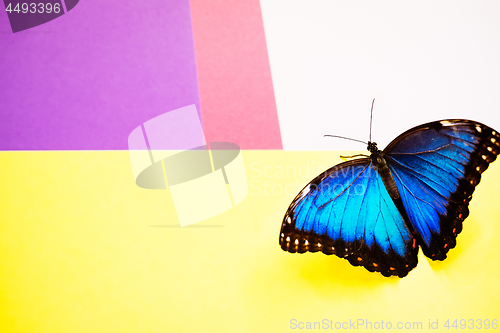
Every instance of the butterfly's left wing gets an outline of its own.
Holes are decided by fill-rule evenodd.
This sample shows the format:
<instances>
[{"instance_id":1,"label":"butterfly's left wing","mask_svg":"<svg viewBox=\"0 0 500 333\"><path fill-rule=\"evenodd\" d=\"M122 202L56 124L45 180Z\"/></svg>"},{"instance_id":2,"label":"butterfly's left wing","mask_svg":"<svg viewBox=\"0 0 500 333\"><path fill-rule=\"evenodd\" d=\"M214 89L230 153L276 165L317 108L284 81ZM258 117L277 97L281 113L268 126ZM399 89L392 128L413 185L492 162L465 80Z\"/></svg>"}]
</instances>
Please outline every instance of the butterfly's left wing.
<instances>
[{"instance_id":1,"label":"butterfly's left wing","mask_svg":"<svg viewBox=\"0 0 500 333\"><path fill-rule=\"evenodd\" d=\"M468 205L475 187L480 182L481 175L500 152L500 134L482 123L466 120L444 120L418 126L402 134L387 146L384 153L399 191L406 211L424 253L428 257L435 260L442 260L446 258L446 253L456 245L456 236L462 231L462 222L469 214Z\"/></svg>"},{"instance_id":2,"label":"butterfly's left wing","mask_svg":"<svg viewBox=\"0 0 500 333\"><path fill-rule=\"evenodd\" d=\"M283 250L293 253L315 252L320 251L326 254L333 254L346 259L355 266L363 265L368 271L377 271L386 276L396 275L402 277L416 266L418 248L411 233L384 186L382 180L369 159L364 158L343 163L333 167L317 177L302 190L292 202L283 219L279 241Z\"/></svg>"}]
</instances>

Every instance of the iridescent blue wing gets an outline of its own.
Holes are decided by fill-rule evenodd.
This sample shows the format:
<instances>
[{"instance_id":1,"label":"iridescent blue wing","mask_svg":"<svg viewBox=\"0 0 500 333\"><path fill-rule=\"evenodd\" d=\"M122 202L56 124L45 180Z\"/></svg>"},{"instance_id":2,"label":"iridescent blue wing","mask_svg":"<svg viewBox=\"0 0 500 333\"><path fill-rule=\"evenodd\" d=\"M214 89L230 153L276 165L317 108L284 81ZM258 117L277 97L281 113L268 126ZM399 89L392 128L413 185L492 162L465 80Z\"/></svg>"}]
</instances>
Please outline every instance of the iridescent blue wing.
<instances>
[{"instance_id":1,"label":"iridescent blue wing","mask_svg":"<svg viewBox=\"0 0 500 333\"><path fill-rule=\"evenodd\" d=\"M380 177L373 167L370 159L364 158L343 163L333 167L310 182L295 198L286 212L282 224L279 241L283 250L293 253L316 252L320 251L326 254L333 254L346 259L355 266L362 265L368 270L381 272L385 276L395 275L403 277L416 266L418 249L412 234L385 188Z\"/></svg>"},{"instance_id":2,"label":"iridescent blue wing","mask_svg":"<svg viewBox=\"0 0 500 333\"><path fill-rule=\"evenodd\" d=\"M462 231L462 223L469 213L468 206L475 188L481 179L481 175L500 152L500 134L487 126L477 122L466 120L443 120L422 125L409 130L398 137L383 151L401 196L403 204L416 235L417 241L426 256L435 260L445 260L448 250L456 246L456 236Z\"/></svg>"}]
</instances>

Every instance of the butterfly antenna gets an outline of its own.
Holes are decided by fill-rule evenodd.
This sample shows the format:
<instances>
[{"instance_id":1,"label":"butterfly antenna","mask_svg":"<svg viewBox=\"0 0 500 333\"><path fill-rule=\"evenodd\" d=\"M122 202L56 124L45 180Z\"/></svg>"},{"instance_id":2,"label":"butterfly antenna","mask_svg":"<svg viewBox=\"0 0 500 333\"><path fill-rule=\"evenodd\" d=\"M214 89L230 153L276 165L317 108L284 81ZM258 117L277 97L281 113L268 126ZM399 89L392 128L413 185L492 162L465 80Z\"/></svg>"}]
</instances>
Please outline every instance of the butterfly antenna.
<instances>
[{"instance_id":1,"label":"butterfly antenna","mask_svg":"<svg viewBox=\"0 0 500 333\"><path fill-rule=\"evenodd\" d=\"M368 143L360 140L350 138L334 135L323 135L326 137L334 137L348 140L360 142L365 144L369 144Z\"/></svg>"},{"instance_id":2,"label":"butterfly antenna","mask_svg":"<svg viewBox=\"0 0 500 333\"><path fill-rule=\"evenodd\" d=\"M371 138L372 122L373 108L375 99L375 97L372 102L371 110L370 119L370 125L369 138L369 142L371 142Z\"/></svg>"}]
</instances>

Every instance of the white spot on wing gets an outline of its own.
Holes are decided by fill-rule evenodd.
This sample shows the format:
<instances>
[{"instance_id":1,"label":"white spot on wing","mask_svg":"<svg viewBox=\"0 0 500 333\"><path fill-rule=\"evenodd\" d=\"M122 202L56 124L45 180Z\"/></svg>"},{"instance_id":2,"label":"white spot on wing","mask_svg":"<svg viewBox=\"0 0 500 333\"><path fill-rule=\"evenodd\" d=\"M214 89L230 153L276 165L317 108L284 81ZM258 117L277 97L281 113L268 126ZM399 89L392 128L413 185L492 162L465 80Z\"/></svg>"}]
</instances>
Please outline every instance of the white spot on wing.
<instances>
[{"instance_id":1,"label":"white spot on wing","mask_svg":"<svg viewBox=\"0 0 500 333\"><path fill-rule=\"evenodd\" d=\"M310 191L311 190L310 185L307 185L301 192L300 194L302 198L303 197L306 196Z\"/></svg>"}]
</instances>

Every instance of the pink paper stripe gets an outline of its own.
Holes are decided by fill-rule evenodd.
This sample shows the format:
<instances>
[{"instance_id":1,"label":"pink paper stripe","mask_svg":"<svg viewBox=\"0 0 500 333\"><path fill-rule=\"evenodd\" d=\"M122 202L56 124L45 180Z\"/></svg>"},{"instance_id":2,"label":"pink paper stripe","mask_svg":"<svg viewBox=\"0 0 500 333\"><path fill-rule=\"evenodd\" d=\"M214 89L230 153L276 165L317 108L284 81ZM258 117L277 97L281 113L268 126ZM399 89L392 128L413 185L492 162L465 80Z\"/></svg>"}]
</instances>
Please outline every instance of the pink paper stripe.
<instances>
[{"instance_id":1,"label":"pink paper stripe","mask_svg":"<svg viewBox=\"0 0 500 333\"><path fill-rule=\"evenodd\" d=\"M244 149L282 149L282 144L276 107L259 0L221 0L215 1L191 0L191 7L202 116L204 132L208 142L219 141L227 141L235 143Z\"/></svg>"}]
</instances>

